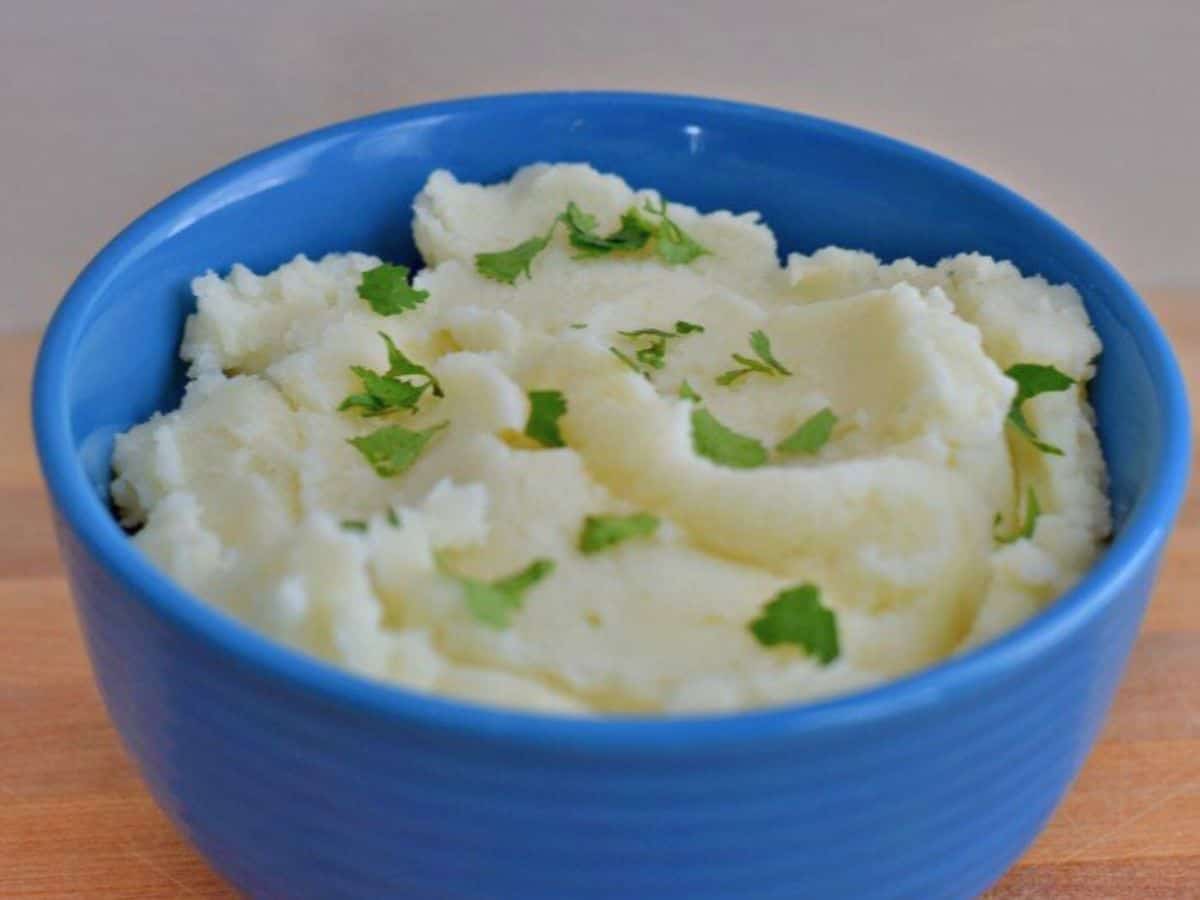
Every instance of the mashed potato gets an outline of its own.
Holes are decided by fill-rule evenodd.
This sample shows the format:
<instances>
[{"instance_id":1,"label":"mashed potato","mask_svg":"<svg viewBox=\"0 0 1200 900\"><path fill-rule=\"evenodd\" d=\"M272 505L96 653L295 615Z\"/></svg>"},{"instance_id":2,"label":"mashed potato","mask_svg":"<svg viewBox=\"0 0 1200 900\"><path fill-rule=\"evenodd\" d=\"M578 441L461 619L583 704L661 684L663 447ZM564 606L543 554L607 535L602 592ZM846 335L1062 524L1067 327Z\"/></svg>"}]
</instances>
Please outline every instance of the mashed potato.
<instances>
[{"instance_id":1,"label":"mashed potato","mask_svg":"<svg viewBox=\"0 0 1200 900\"><path fill-rule=\"evenodd\" d=\"M194 280L198 304L182 342L191 377L182 408L135 427L116 441L112 497L140 547L178 582L269 635L368 676L481 702L556 712L664 712L737 709L831 695L890 679L980 643L1024 620L1072 584L1093 561L1110 529L1103 465L1084 388L1101 347L1076 292L979 255L962 255L929 267L832 247L778 264L774 236L755 214L700 213L582 165L535 165L486 188L436 171L415 201L414 235L427 267L399 291L396 314L382 315L358 291L381 260L357 253L295 260L264 276L240 267ZM645 243L583 258L569 235L614 236L634 206ZM380 475L363 440L383 429L402 436L391 474ZM525 247L514 276L484 277L478 255ZM385 389L419 395L409 409L374 408ZM1020 364L1059 383L1018 393ZM410 367L401 378L381 331ZM584 218L558 222L569 205Z\"/></svg>"}]
</instances>

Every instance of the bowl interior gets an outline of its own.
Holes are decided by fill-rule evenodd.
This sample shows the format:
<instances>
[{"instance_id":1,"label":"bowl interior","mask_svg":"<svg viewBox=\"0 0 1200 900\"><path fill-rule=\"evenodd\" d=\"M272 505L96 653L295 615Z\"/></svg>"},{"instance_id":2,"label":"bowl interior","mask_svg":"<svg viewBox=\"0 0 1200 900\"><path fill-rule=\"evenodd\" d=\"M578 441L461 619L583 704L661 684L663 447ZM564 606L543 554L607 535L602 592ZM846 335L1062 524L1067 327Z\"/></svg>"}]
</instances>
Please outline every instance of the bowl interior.
<instances>
[{"instance_id":1,"label":"bowl interior","mask_svg":"<svg viewBox=\"0 0 1200 900\"><path fill-rule=\"evenodd\" d=\"M519 166L536 161L584 161L704 210L758 210L777 235L781 254L835 244L869 250L886 259L909 255L925 263L956 252L974 250L1012 260L1024 271L1077 286L1106 347L1093 389L1118 528L1145 495L1151 471L1163 453L1170 411L1156 354L1168 353L1149 317L1120 277L1070 232L1011 193L960 167L899 143L821 120L716 101L632 95L543 95L466 101L388 113L317 132L249 157L191 186L150 212L119 237L79 280L57 327L71 329L55 364L65 366L61 412L69 417L70 441L99 502L106 502L112 435L178 402L184 373L176 355L183 323L193 306L188 281L209 268L223 272L236 260L265 271L301 252L315 257L330 251L364 250L398 262L417 263L410 232L410 201L432 170L447 167L461 178L490 181L506 178Z\"/></svg>"}]
</instances>

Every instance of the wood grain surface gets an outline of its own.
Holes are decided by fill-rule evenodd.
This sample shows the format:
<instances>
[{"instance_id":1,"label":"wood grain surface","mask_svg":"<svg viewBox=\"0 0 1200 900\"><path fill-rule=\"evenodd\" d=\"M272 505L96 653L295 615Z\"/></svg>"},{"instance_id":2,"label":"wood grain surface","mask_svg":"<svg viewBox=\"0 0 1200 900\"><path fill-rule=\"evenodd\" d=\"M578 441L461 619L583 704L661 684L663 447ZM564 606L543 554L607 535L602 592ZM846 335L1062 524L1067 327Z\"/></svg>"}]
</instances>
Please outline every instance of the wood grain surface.
<instances>
[{"instance_id":1,"label":"wood grain surface","mask_svg":"<svg viewBox=\"0 0 1200 900\"><path fill-rule=\"evenodd\" d=\"M36 340L31 336L0 337L0 606L0 898L226 898L235 896L177 834L147 796L105 715L90 674L59 563L29 435L27 389ZM1012 871L986 897L993 900L1200 900L1200 590L1200 502L1194 482L1165 560L1162 577L1107 726L1085 768L1045 832ZM1182 357L1194 397L1200 383L1200 291L1153 294L1151 301Z\"/></svg>"}]
</instances>

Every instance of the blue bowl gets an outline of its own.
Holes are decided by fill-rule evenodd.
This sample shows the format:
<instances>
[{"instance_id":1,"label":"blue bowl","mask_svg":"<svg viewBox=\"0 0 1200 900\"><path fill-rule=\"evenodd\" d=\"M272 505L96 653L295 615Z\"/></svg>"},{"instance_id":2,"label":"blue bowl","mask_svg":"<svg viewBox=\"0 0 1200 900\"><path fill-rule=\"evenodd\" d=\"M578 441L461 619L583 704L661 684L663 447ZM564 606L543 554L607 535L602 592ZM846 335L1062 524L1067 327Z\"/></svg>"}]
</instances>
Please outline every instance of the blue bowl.
<instances>
[{"instance_id":1,"label":"blue bowl","mask_svg":"<svg viewBox=\"0 0 1200 900\"><path fill-rule=\"evenodd\" d=\"M424 900L712 898L963 898L982 891L1013 863L1047 820L1094 742L1137 631L1167 536L1184 494L1190 452L1185 388L1169 346L1142 302L1113 268L1063 225L1000 186L939 157L870 133L787 112L707 99L635 94L546 94L481 98L398 110L321 130L247 157L183 189L129 226L78 276L46 334L36 373L33 408L38 447L92 663L112 718L156 799L221 874L251 896L287 898L397 897ZM536 160L583 160L703 209L761 210L786 251L835 243L928 262L960 250L979 250L1079 288L1106 348L1093 390L1116 518L1114 543L1077 587L1022 627L980 649L874 690L811 705L708 717L568 719L509 712L426 696L364 680L271 642L183 591L148 563L117 526L105 499L112 435L178 402L183 375L176 355L193 275L241 261L266 270L294 256L360 248L394 260L415 260L408 204L434 167L488 182Z\"/></svg>"}]
</instances>

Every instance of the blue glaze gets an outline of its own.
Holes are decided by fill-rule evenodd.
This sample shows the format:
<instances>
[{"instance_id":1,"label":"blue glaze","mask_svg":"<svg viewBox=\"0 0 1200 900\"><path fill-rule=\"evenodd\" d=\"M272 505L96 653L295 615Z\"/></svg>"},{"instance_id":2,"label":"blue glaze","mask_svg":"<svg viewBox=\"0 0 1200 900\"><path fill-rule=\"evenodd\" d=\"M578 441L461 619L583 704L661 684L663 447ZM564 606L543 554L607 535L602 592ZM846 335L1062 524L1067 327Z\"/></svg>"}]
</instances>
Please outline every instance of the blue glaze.
<instances>
[{"instance_id":1,"label":"blue glaze","mask_svg":"<svg viewBox=\"0 0 1200 900\"><path fill-rule=\"evenodd\" d=\"M72 286L46 334L35 377L33 412L37 442L92 663L111 715L158 802L227 879L252 896L290 898L392 897L445 900L912 898L969 898L997 879L1042 828L1088 751L1109 707L1185 489L1190 436L1184 384L1170 348L1145 306L1113 268L1064 226L1002 187L941 158L877 135L796 114L715 100L639 94L546 94L482 98L399 110L317 131L245 158L184 189L138 219L97 256ZM760 210L787 252L835 243L928 262L959 250L981 250L1080 289L1106 349L1093 389L1119 526L1113 545L1077 587L1031 621L984 648L871 691L822 703L728 716L567 720L488 709L372 683L278 645L193 598L151 567L114 523L103 496L112 434L177 403L183 375L176 355L193 275L241 260L265 270L301 253L359 249L414 263L408 204L433 168L489 182L537 160L586 161L702 209Z\"/></svg>"}]
</instances>

